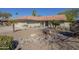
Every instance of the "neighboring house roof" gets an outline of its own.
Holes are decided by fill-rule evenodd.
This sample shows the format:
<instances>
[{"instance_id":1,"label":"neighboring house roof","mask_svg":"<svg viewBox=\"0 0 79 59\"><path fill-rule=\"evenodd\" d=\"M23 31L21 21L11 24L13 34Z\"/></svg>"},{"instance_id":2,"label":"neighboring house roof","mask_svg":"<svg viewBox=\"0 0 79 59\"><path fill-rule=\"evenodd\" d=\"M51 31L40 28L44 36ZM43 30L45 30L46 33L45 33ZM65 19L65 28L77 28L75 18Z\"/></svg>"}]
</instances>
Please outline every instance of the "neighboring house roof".
<instances>
[{"instance_id":1,"label":"neighboring house roof","mask_svg":"<svg viewBox=\"0 0 79 59\"><path fill-rule=\"evenodd\" d=\"M57 20L66 21L66 16L64 15L58 15L54 16L22 16L17 18L17 21L24 21L28 20L41 21L48 21Z\"/></svg>"}]
</instances>

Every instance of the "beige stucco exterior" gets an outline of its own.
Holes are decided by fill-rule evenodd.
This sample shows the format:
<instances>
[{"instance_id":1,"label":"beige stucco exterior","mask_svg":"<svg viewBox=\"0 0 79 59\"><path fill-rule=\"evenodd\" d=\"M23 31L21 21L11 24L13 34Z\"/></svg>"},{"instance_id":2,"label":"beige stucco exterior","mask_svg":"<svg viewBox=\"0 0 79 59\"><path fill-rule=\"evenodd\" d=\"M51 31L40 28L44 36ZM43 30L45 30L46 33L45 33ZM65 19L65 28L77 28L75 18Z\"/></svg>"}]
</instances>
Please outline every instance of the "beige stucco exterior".
<instances>
[{"instance_id":1,"label":"beige stucco exterior","mask_svg":"<svg viewBox=\"0 0 79 59\"><path fill-rule=\"evenodd\" d=\"M15 28L19 29L23 29L35 27L38 27L42 26L41 22L29 22L31 23L25 22L19 22L15 24Z\"/></svg>"},{"instance_id":2,"label":"beige stucco exterior","mask_svg":"<svg viewBox=\"0 0 79 59\"><path fill-rule=\"evenodd\" d=\"M69 30L70 28L70 23L68 22L63 22L65 23L61 23L60 26L61 28L65 28Z\"/></svg>"}]
</instances>

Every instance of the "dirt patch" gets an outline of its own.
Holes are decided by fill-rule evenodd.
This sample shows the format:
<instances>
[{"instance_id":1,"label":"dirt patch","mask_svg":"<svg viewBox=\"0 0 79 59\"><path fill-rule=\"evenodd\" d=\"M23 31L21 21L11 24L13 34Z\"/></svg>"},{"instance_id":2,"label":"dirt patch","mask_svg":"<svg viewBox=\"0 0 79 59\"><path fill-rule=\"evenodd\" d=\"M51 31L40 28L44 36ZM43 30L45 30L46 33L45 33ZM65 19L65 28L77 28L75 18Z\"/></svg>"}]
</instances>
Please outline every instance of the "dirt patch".
<instances>
[{"instance_id":1,"label":"dirt patch","mask_svg":"<svg viewBox=\"0 0 79 59\"><path fill-rule=\"evenodd\" d=\"M28 29L20 31L13 32L9 32L5 34L4 32L2 35L6 35L13 36L15 41L16 39L19 43L17 48L15 49L22 50L20 49L25 50L78 50L79 48L79 39L77 38L75 38L67 36L64 35L54 31L50 32L52 33L48 35L46 34L44 34L42 29L35 29L31 28L33 29ZM51 30L53 30L52 28Z\"/></svg>"}]
</instances>

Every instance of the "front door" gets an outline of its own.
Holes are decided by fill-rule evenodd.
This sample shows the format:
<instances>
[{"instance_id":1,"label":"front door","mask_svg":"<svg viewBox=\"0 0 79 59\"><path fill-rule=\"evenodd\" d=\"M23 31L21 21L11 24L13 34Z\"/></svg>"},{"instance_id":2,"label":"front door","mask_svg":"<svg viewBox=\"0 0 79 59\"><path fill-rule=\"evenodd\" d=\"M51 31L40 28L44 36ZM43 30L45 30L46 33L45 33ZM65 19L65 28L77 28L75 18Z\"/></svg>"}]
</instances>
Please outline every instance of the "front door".
<instances>
[{"instance_id":1,"label":"front door","mask_svg":"<svg viewBox=\"0 0 79 59\"><path fill-rule=\"evenodd\" d=\"M45 21L45 26L48 26L48 21Z\"/></svg>"}]
</instances>

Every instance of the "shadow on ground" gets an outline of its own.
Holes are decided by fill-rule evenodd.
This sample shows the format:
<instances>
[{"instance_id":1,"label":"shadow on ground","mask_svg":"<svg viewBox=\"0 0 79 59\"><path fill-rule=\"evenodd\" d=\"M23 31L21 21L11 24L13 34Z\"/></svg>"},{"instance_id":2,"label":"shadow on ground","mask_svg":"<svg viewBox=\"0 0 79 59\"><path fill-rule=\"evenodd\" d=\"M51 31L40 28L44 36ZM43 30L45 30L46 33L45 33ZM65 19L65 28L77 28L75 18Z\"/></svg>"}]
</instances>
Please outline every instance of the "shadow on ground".
<instances>
[{"instance_id":1,"label":"shadow on ground","mask_svg":"<svg viewBox=\"0 0 79 59\"><path fill-rule=\"evenodd\" d=\"M70 32L60 32L58 33L65 35L63 36L74 37L75 36L74 33Z\"/></svg>"}]
</instances>

